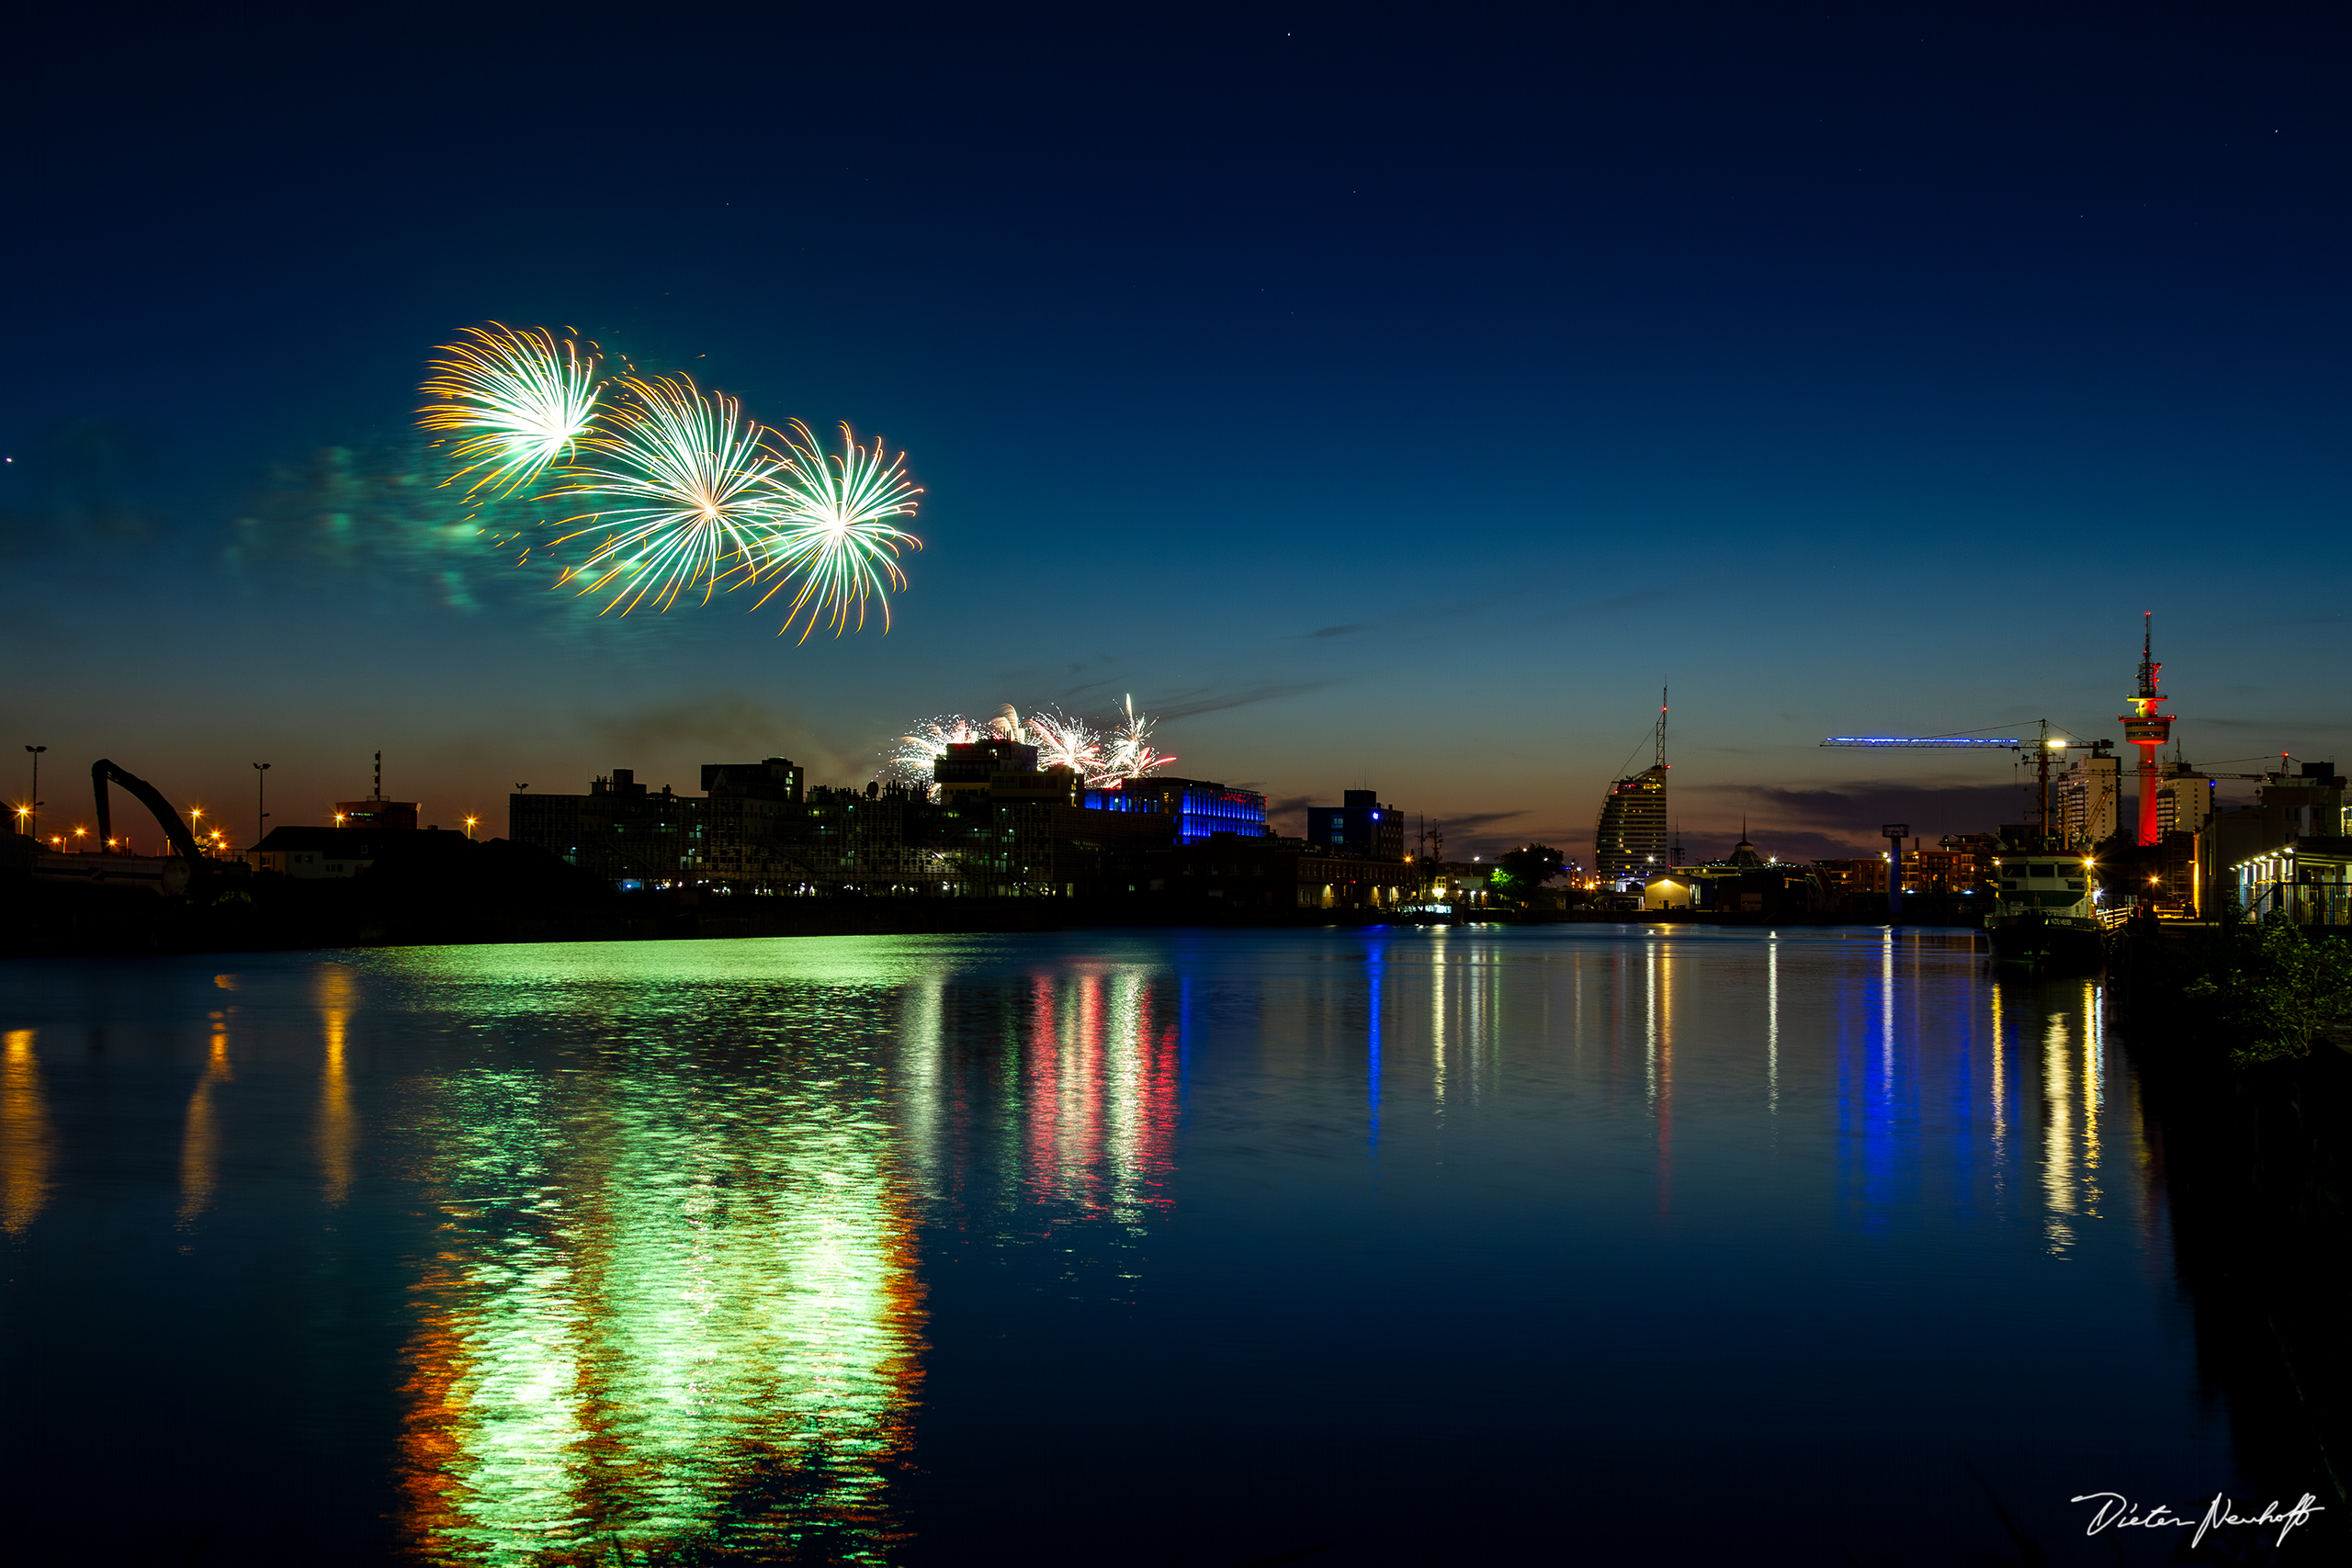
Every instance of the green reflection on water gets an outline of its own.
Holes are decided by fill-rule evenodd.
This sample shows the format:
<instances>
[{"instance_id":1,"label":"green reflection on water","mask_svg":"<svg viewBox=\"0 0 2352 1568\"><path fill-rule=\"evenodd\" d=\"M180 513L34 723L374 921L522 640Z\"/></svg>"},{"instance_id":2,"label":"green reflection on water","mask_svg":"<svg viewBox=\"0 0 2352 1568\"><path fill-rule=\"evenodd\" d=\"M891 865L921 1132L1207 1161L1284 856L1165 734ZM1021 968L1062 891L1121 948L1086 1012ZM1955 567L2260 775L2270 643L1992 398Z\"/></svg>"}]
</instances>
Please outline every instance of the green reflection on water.
<instances>
[{"instance_id":1,"label":"green reflection on water","mask_svg":"<svg viewBox=\"0 0 2352 1568\"><path fill-rule=\"evenodd\" d=\"M696 1549L716 1558L884 1561L901 1534L888 1495L893 1461L905 1450L922 1324L909 1203L884 1100L883 1052L896 984L938 960L900 939L789 943L673 943L423 951L389 960L469 1021L494 1021L474 1063L423 1086L424 1177L443 1215L440 1242L424 1274L407 1438L412 1538L430 1560L473 1564L586 1561L615 1539L632 1552ZM528 1019L563 1046L555 1065L495 1038L495 1021Z\"/></svg>"}]
</instances>

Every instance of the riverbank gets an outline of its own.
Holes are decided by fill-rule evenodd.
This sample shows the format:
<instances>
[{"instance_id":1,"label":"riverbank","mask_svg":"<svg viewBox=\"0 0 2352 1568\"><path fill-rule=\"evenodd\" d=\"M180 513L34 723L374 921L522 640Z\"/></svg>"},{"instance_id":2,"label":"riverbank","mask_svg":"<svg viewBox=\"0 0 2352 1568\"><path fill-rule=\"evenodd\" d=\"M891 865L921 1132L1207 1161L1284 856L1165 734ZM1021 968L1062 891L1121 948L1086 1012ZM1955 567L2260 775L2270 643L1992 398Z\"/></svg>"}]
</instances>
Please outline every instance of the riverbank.
<instances>
[{"instance_id":1,"label":"riverbank","mask_svg":"<svg viewBox=\"0 0 2352 1568\"><path fill-rule=\"evenodd\" d=\"M1399 915L1382 909L1248 909L1204 900L1077 898L992 899L861 897L819 898L728 897L698 892L594 893L550 898L371 896L376 890L351 885L300 886L260 882L214 903L199 905L139 889L45 888L0 903L0 959L576 942L621 942L829 936L1042 932L1079 927L1298 928L1397 924Z\"/></svg>"},{"instance_id":2,"label":"riverbank","mask_svg":"<svg viewBox=\"0 0 2352 1568\"><path fill-rule=\"evenodd\" d=\"M2158 1170L2170 1201L2177 1273L2193 1303L2200 1378L2229 1402L2239 1465L2265 1496L2313 1493L2331 1509L2352 1506L2345 1486L2352 1462L2352 1357L2344 1341L2338 1268L2351 1247L2352 1060L2308 964L2286 949L2278 933L2245 928L2175 936L2125 934L2109 968L2119 1021L2140 1075Z\"/></svg>"}]
</instances>

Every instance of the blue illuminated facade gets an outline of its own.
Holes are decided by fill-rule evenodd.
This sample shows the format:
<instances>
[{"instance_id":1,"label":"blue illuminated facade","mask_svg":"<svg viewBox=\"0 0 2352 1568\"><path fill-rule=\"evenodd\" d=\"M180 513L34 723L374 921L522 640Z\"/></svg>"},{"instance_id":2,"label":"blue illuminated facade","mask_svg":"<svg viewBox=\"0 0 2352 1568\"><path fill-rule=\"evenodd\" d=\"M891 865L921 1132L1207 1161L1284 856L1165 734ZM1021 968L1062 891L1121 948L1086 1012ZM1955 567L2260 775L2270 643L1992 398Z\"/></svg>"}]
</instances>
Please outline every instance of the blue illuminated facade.
<instances>
[{"instance_id":1,"label":"blue illuminated facade","mask_svg":"<svg viewBox=\"0 0 2352 1568\"><path fill-rule=\"evenodd\" d=\"M1148 806L1127 806L1125 809L1156 809L1175 818L1175 840L1179 845L1203 841L1220 832L1254 839L1267 836L1264 795L1258 792L1231 788L1214 782L1157 776L1128 781L1121 791L1091 792L1154 803Z\"/></svg>"},{"instance_id":2,"label":"blue illuminated facade","mask_svg":"<svg viewBox=\"0 0 2352 1568\"><path fill-rule=\"evenodd\" d=\"M1158 813L1161 807L1159 802L1146 795L1131 795L1125 790L1104 789L1091 789L1082 792L1081 804L1087 809L1127 813Z\"/></svg>"}]
</instances>

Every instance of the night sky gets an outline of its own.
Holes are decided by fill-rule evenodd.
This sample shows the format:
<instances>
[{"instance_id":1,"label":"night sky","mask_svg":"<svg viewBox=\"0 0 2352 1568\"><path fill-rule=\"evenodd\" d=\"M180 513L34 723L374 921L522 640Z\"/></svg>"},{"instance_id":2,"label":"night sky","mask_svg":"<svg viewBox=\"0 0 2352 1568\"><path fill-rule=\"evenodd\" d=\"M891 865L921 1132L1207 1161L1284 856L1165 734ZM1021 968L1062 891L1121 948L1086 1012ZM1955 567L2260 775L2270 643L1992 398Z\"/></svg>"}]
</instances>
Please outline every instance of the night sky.
<instances>
[{"instance_id":1,"label":"night sky","mask_svg":"<svg viewBox=\"0 0 2352 1568\"><path fill-rule=\"evenodd\" d=\"M1543 839L1587 859L1600 792L1646 753L1659 685L1672 683L1675 809L1696 857L1721 852L1739 828L1783 857L1875 849L1889 816L1929 837L2017 819L2007 762L1818 750L1825 733L1945 731L2048 719L2082 737L2116 736L2148 609L2188 757L2252 770L2264 753L2352 761L2345 685L2348 313L2346 14L2329 5L1910 6L1486 9L726 7L105 15L9 39L7 376L0 385L0 732L11 799L38 742L50 824L87 816L86 765L102 754L251 830L253 761L270 761L274 822L321 821L385 750L388 793L502 831L511 787L574 791L615 765L692 791L697 762L788 754L821 783L864 783L892 737L923 716L1138 700L1185 773L1264 789L1295 833L1301 805L1360 785L1448 828L1450 852ZM906 450L927 502L893 630L794 646L746 596L621 623L448 532L411 423L425 355L461 325L568 324L651 369L686 369L768 421L848 422Z\"/></svg>"}]
</instances>

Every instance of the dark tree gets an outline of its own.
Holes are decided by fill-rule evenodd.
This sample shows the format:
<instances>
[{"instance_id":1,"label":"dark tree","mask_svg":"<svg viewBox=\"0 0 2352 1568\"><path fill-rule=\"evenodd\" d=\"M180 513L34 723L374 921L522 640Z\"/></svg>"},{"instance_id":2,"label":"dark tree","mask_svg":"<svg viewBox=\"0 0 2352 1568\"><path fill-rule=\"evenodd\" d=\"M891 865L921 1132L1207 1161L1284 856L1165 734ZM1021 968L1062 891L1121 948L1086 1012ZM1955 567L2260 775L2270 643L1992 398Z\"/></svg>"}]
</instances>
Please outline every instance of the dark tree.
<instances>
[{"instance_id":1,"label":"dark tree","mask_svg":"<svg viewBox=\"0 0 2352 1568\"><path fill-rule=\"evenodd\" d=\"M1562 852L1546 845L1529 844L1507 852L1499 858L1498 863L1510 874L1514 881L1522 881L1529 886L1537 886L1562 874L1565 858Z\"/></svg>"}]
</instances>

